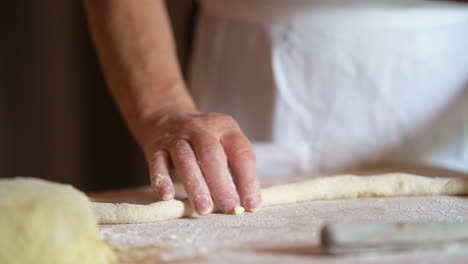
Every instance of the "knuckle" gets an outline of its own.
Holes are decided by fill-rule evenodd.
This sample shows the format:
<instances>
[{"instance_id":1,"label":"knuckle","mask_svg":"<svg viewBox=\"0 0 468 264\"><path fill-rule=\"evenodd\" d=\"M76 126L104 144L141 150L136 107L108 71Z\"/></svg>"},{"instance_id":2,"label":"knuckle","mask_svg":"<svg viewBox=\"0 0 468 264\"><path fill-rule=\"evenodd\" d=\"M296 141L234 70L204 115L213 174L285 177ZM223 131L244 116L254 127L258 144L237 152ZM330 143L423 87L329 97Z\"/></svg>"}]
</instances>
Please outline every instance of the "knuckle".
<instances>
[{"instance_id":1,"label":"knuckle","mask_svg":"<svg viewBox=\"0 0 468 264\"><path fill-rule=\"evenodd\" d=\"M252 149L248 148L240 148L242 149L237 149L232 152L229 158L234 162L241 162L245 161L250 162L254 162L256 161L256 157L255 154Z\"/></svg>"},{"instance_id":2,"label":"knuckle","mask_svg":"<svg viewBox=\"0 0 468 264\"><path fill-rule=\"evenodd\" d=\"M237 124L237 123L233 117L229 115L218 113L213 113L214 117L218 120L217 121L221 122L225 124Z\"/></svg>"},{"instance_id":3,"label":"knuckle","mask_svg":"<svg viewBox=\"0 0 468 264\"><path fill-rule=\"evenodd\" d=\"M165 178L166 178L170 177L167 175L166 177L167 172L159 166L158 165L154 165L151 169L150 174L151 174L151 178L155 184L159 183L160 182Z\"/></svg>"},{"instance_id":4,"label":"knuckle","mask_svg":"<svg viewBox=\"0 0 468 264\"><path fill-rule=\"evenodd\" d=\"M183 139L180 139L176 141L173 148L174 148L174 153L177 159L182 162L192 162L193 152L190 145L187 141Z\"/></svg>"},{"instance_id":5,"label":"knuckle","mask_svg":"<svg viewBox=\"0 0 468 264\"><path fill-rule=\"evenodd\" d=\"M255 195L259 194L260 190L260 186L258 182L259 181L254 180L250 180L250 182L247 178L247 181L245 185L244 186L244 193L246 193L249 195Z\"/></svg>"},{"instance_id":6,"label":"knuckle","mask_svg":"<svg viewBox=\"0 0 468 264\"><path fill-rule=\"evenodd\" d=\"M189 134L198 133L202 131L206 132L209 131L215 131L212 129L222 128L227 129L225 128L230 128L230 129L239 127L234 118L229 115L218 113L208 113L199 116L195 116L183 121L180 125L178 129L178 133Z\"/></svg>"},{"instance_id":7,"label":"knuckle","mask_svg":"<svg viewBox=\"0 0 468 264\"><path fill-rule=\"evenodd\" d=\"M152 153L150 156L150 160L154 165L158 165L164 162L164 159L167 158L167 152L162 150L157 150L153 152Z\"/></svg>"},{"instance_id":8,"label":"knuckle","mask_svg":"<svg viewBox=\"0 0 468 264\"><path fill-rule=\"evenodd\" d=\"M167 159L169 154L165 151L156 151L148 158L148 162L150 171L152 181L154 177L155 180L163 177L167 177L164 174L167 174L168 168Z\"/></svg>"},{"instance_id":9,"label":"knuckle","mask_svg":"<svg viewBox=\"0 0 468 264\"><path fill-rule=\"evenodd\" d=\"M200 117L193 117L191 118L186 120L182 122L181 127L182 130L186 131L190 131L197 130L203 127L203 119Z\"/></svg>"},{"instance_id":10,"label":"knuckle","mask_svg":"<svg viewBox=\"0 0 468 264\"><path fill-rule=\"evenodd\" d=\"M212 143L213 144L209 144L202 146L204 147L200 147L198 151L199 155L199 159L205 161L216 160L221 158L225 158L224 150L223 152L219 145Z\"/></svg>"},{"instance_id":11,"label":"knuckle","mask_svg":"<svg viewBox=\"0 0 468 264\"><path fill-rule=\"evenodd\" d=\"M152 176L152 181L154 185L158 187L164 185L162 184L167 184L168 179L169 181L169 176L167 174L159 172L155 172Z\"/></svg>"},{"instance_id":12,"label":"knuckle","mask_svg":"<svg viewBox=\"0 0 468 264\"><path fill-rule=\"evenodd\" d=\"M186 157L180 156L178 158L178 162L181 166L186 167L192 167L196 165L197 163L197 162L194 158L190 157ZM181 177L183 177L185 176L181 174Z\"/></svg>"},{"instance_id":13,"label":"knuckle","mask_svg":"<svg viewBox=\"0 0 468 264\"><path fill-rule=\"evenodd\" d=\"M227 177L218 178L210 185L210 189L213 195L214 196L220 199L232 198L237 196L236 186L235 185L233 179L230 175L228 176L226 175Z\"/></svg>"},{"instance_id":14,"label":"knuckle","mask_svg":"<svg viewBox=\"0 0 468 264\"><path fill-rule=\"evenodd\" d=\"M201 181L193 177L190 177L190 176L184 181L184 185L188 195L190 196L203 195L209 194L209 192L208 190Z\"/></svg>"},{"instance_id":15,"label":"knuckle","mask_svg":"<svg viewBox=\"0 0 468 264\"><path fill-rule=\"evenodd\" d=\"M184 154L189 154L191 151L190 147L187 141L183 139L177 139L174 144L174 148L177 154L186 155Z\"/></svg>"}]
</instances>

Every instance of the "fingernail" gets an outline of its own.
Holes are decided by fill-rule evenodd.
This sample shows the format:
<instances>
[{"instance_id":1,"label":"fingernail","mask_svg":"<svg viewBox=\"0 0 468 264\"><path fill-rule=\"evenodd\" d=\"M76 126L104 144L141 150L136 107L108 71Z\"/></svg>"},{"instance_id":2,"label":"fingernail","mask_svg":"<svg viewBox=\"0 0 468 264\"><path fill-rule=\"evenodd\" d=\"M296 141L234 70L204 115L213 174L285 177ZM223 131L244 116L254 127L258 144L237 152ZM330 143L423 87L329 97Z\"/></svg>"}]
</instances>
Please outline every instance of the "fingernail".
<instances>
[{"instance_id":1,"label":"fingernail","mask_svg":"<svg viewBox=\"0 0 468 264\"><path fill-rule=\"evenodd\" d=\"M165 194L164 196L163 194L162 200L166 201L171 200L175 197L171 194Z\"/></svg>"},{"instance_id":2,"label":"fingernail","mask_svg":"<svg viewBox=\"0 0 468 264\"><path fill-rule=\"evenodd\" d=\"M234 213L234 210L239 204L237 200L238 199L232 198L228 199L226 199L220 202L220 209L225 213Z\"/></svg>"},{"instance_id":3,"label":"fingernail","mask_svg":"<svg viewBox=\"0 0 468 264\"><path fill-rule=\"evenodd\" d=\"M245 200L244 205L248 211L254 212L257 211L260 205L260 199L259 195L248 195L246 199Z\"/></svg>"},{"instance_id":4,"label":"fingernail","mask_svg":"<svg viewBox=\"0 0 468 264\"><path fill-rule=\"evenodd\" d=\"M209 213L212 209L212 204L211 199L205 196L201 196L203 197L198 198L195 203L196 203L196 210L199 215L205 215Z\"/></svg>"},{"instance_id":5,"label":"fingernail","mask_svg":"<svg viewBox=\"0 0 468 264\"><path fill-rule=\"evenodd\" d=\"M162 186L164 187L161 187L160 191L162 195L161 196L162 200L166 201L174 198L174 193L171 187L167 186Z\"/></svg>"}]
</instances>

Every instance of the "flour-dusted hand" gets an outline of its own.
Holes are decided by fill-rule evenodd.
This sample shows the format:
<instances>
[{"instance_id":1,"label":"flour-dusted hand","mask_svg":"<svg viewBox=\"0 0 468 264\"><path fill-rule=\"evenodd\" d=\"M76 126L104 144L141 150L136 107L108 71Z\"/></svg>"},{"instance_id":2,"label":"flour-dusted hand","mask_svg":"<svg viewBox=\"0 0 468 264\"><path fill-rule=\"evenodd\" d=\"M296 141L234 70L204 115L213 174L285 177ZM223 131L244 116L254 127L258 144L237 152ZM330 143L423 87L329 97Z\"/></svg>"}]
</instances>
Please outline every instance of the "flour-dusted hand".
<instances>
[{"instance_id":1,"label":"flour-dusted hand","mask_svg":"<svg viewBox=\"0 0 468 264\"><path fill-rule=\"evenodd\" d=\"M256 210L261 204L260 190L255 167L255 156L251 145L233 118L227 115L216 113L207 113L168 111L163 111L154 118L153 126L146 133L143 147L149 164L151 181L157 193L165 200L172 199L174 195L174 188L169 173L173 167L181 179L192 205L199 214L207 214L213 210L213 198L221 211L225 213L233 213L236 207L240 204L249 210Z\"/></svg>"},{"instance_id":2,"label":"flour-dusted hand","mask_svg":"<svg viewBox=\"0 0 468 264\"><path fill-rule=\"evenodd\" d=\"M240 204L252 211L260 206L260 189L256 174L254 153L250 144L235 121L227 115L210 113L204 114L197 112L195 105L186 88L177 60L167 13L163 1L143 0L139 1L85 0L90 28L110 90L129 128L144 151L149 164L151 181L157 193L165 200L174 198L174 187L168 172L173 168L180 175L193 207L199 214L207 214L213 210L212 197L221 211L227 213L238 213L242 211Z\"/></svg>"}]
</instances>

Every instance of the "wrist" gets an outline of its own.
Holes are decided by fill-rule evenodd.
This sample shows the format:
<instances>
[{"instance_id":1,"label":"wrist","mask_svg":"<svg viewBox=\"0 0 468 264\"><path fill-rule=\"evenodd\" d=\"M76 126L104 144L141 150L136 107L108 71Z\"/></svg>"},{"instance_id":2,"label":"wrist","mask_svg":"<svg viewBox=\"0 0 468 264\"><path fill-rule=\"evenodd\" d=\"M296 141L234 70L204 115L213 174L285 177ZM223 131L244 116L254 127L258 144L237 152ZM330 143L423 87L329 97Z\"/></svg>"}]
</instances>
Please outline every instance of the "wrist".
<instances>
[{"instance_id":1,"label":"wrist","mask_svg":"<svg viewBox=\"0 0 468 264\"><path fill-rule=\"evenodd\" d=\"M197 113L198 111L182 80L173 77L172 81L164 80L159 80L151 82L141 82L128 85L129 88L114 89L113 94L118 102L123 115L134 137L142 147L146 140L147 134L157 131L157 124L167 116L174 115L180 115L184 113Z\"/></svg>"}]
</instances>

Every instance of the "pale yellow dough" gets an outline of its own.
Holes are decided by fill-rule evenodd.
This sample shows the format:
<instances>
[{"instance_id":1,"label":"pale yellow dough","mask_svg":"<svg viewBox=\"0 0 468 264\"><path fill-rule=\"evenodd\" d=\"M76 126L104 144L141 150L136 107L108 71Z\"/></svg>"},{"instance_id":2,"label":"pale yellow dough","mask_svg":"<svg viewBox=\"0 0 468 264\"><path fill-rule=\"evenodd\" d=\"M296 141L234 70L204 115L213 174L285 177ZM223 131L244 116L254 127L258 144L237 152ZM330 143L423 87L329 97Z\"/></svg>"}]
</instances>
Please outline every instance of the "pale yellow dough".
<instances>
[{"instance_id":1,"label":"pale yellow dough","mask_svg":"<svg viewBox=\"0 0 468 264\"><path fill-rule=\"evenodd\" d=\"M32 178L17 178L13 179L0 179L0 263L28 264L32 263L41 264L100 264L113 263L116 258L110 247L99 239L96 220L87 197L82 193L71 186Z\"/></svg>"},{"instance_id":2,"label":"pale yellow dough","mask_svg":"<svg viewBox=\"0 0 468 264\"><path fill-rule=\"evenodd\" d=\"M345 199L364 197L418 196L431 195L459 195L468 194L468 178L438 178L400 173L387 174L367 176L344 175L315 178L307 181L270 187L262 190L262 199L264 207L308 201L312 200ZM158 202L148 205L97 203L92 204L100 223L136 223L160 221L193 215L193 211L187 201L170 201Z\"/></svg>"}]
</instances>

